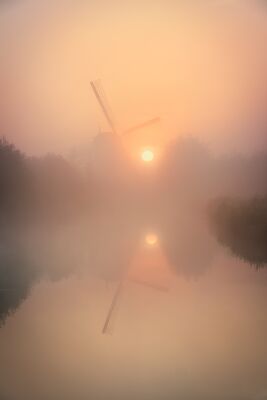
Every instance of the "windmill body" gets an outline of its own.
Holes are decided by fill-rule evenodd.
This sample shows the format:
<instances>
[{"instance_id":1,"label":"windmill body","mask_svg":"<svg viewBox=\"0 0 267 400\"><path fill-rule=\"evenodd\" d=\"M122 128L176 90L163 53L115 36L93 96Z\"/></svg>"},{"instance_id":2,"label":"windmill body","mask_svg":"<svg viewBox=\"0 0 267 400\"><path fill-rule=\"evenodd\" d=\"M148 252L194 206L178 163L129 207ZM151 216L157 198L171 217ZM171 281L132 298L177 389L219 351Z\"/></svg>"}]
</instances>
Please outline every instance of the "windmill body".
<instances>
[{"instance_id":1,"label":"windmill body","mask_svg":"<svg viewBox=\"0 0 267 400\"><path fill-rule=\"evenodd\" d=\"M150 162L154 160L154 152L152 157L146 157L146 154L153 152L153 135L149 130L151 126L160 123L160 118L153 118L122 131L118 129L112 112L103 88L100 81L91 81L91 88L101 109L110 129L108 133L100 131L93 141L92 148L91 162L93 171L98 179L106 183L111 182L115 183L120 182L129 181L131 173L133 172L133 160L134 156L139 156L139 161Z\"/></svg>"}]
</instances>

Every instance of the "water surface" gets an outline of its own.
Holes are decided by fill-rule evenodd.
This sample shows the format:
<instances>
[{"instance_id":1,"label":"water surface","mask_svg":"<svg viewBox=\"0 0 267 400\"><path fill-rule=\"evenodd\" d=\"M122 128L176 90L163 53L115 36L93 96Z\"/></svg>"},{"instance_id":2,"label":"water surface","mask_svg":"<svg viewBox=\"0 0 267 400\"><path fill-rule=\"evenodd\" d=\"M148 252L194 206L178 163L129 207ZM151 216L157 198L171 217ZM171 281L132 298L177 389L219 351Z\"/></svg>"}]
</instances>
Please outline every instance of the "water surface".
<instances>
[{"instance_id":1,"label":"water surface","mask_svg":"<svg viewBox=\"0 0 267 400\"><path fill-rule=\"evenodd\" d=\"M267 399L267 393L267 269L258 270L236 258L212 238L202 213L185 212L175 213L133 213L112 210L60 226L29 227L21 233L2 234L1 257L1 312L2 324L0 328L0 398L9 400L108 399ZM115 294L121 282L121 286L107 329L103 334L103 328Z\"/></svg>"}]
</instances>

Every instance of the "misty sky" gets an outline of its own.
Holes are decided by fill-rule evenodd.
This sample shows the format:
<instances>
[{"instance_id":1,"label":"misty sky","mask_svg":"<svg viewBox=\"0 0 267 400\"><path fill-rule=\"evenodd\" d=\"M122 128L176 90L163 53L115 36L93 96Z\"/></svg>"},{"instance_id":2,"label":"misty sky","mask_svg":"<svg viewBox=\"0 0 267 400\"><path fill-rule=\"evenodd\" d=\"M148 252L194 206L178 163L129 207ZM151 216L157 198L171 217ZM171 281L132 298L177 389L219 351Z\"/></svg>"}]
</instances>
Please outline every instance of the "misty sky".
<instances>
[{"instance_id":1,"label":"misty sky","mask_svg":"<svg viewBox=\"0 0 267 400\"><path fill-rule=\"evenodd\" d=\"M49 151L65 153L88 144L92 136L101 128L106 129L105 123L90 89L90 80L101 78L109 98L118 126L122 129L158 115L162 118L162 128L166 137L188 134L197 135L217 150L253 151L264 144L267 128L266 105L267 93L266 70L267 8L263 1L241 0L224 0L178 1L166 0L144 1L71 1L10 0L1 3L0 10L0 122L1 132L17 144L21 149L30 153L41 153Z\"/></svg>"}]
</instances>

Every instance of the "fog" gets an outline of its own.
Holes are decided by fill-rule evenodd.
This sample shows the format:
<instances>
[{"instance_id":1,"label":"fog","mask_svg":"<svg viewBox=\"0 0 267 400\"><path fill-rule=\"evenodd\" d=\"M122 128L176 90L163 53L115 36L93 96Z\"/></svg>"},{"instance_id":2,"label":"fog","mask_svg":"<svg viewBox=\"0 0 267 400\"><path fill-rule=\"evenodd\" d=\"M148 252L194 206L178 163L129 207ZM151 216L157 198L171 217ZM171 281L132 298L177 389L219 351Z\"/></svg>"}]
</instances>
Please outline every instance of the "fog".
<instances>
[{"instance_id":1,"label":"fog","mask_svg":"<svg viewBox=\"0 0 267 400\"><path fill-rule=\"evenodd\" d=\"M204 144L193 138L176 139L166 150L166 155L146 166L143 160L130 162L127 157L116 157L122 150L112 133L103 149L97 141L98 158L91 160L94 143L88 156L88 164L83 170L56 155L31 158L3 139L0 148L1 174L0 321L0 394L4 399L23 399L94 398L171 399L180 396L190 399L238 398L255 399L265 395L266 369L266 284L267 280L266 251L259 267L259 238L265 250L266 214L266 156L262 153L253 156L214 156ZM226 198L236 198L237 206L229 211L221 199L222 194ZM242 201L250 202L251 218L242 207ZM261 198L263 209L250 201L256 196ZM103 164L101 148L111 161ZM228 226L230 213L234 228ZM210 214L219 204L218 213ZM96 160L103 168L96 168Z\"/></svg>"},{"instance_id":2,"label":"fog","mask_svg":"<svg viewBox=\"0 0 267 400\"><path fill-rule=\"evenodd\" d=\"M114 399L265 400L267 395L266 307L267 261L267 223L266 70L267 8L263 1L236 0L170 1L63 1L16 0L0 2L0 373L0 400Z\"/></svg>"},{"instance_id":3,"label":"fog","mask_svg":"<svg viewBox=\"0 0 267 400\"><path fill-rule=\"evenodd\" d=\"M263 2L251 1L173 1L137 2L127 1L122 4L115 1L88 2L84 1L25 1L5 2L0 11L0 40L1 62L0 70L1 102L1 130L24 151L33 154L52 152L68 154L88 146L91 139L99 128L106 130L107 126L91 92L89 82L101 77L119 128L124 129L155 116L161 117L163 135L167 138L192 134L207 142L218 152L232 151L241 152L251 152L265 146L266 116L265 108L266 98L266 10Z\"/></svg>"},{"instance_id":4,"label":"fog","mask_svg":"<svg viewBox=\"0 0 267 400\"><path fill-rule=\"evenodd\" d=\"M184 396L189 399L237 398L254 399L264 394L266 385L266 287L267 277L265 269L259 271L231 256L216 244L203 227L203 222L184 213L164 226L154 224L153 228L160 239L157 247L147 248L144 242L147 224L106 215L85 224L85 221L57 228L24 233L23 243L24 257L28 263L26 269L21 260L12 266L1 260L1 266L10 267L6 274L1 270L9 289L16 290L20 305L14 303L9 291L4 298L12 301L12 313L6 317L0 331L1 363L0 393L6 399L87 398L143 398L170 399ZM102 333L104 322L118 284L122 278L124 283L108 332ZM166 283L167 292L132 281L131 270L138 274L139 282ZM24 283L28 293L21 295L15 286ZM15 279L11 277L14 270L19 271L23 268L23 281L17 271ZM10 257L14 259L14 248Z\"/></svg>"}]
</instances>

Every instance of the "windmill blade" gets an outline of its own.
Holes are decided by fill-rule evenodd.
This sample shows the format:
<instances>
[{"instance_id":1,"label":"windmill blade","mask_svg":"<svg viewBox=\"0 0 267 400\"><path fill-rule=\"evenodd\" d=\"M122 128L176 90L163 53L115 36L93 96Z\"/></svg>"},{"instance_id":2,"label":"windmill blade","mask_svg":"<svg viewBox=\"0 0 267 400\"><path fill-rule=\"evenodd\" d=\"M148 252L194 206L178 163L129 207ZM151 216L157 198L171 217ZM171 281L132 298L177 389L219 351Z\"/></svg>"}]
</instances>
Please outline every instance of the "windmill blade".
<instances>
[{"instance_id":1,"label":"windmill blade","mask_svg":"<svg viewBox=\"0 0 267 400\"><path fill-rule=\"evenodd\" d=\"M113 297L108 313L103 327L102 333L105 334L109 333L112 321L117 304L123 287L123 281L121 281L118 286Z\"/></svg>"},{"instance_id":2,"label":"windmill blade","mask_svg":"<svg viewBox=\"0 0 267 400\"><path fill-rule=\"evenodd\" d=\"M160 118L158 117L151 119L142 123L132 127L123 132L123 135L126 135L135 131L151 125L156 124L160 122Z\"/></svg>"},{"instance_id":3,"label":"windmill blade","mask_svg":"<svg viewBox=\"0 0 267 400\"><path fill-rule=\"evenodd\" d=\"M101 83L98 79L98 81L91 81L90 84L97 100L100 106L109 125L111 129L114 134L117 134L116 130L115 125L112 118L110 108L107 101L104 91L101 85Z\"/></svg>"}]
</instances>

